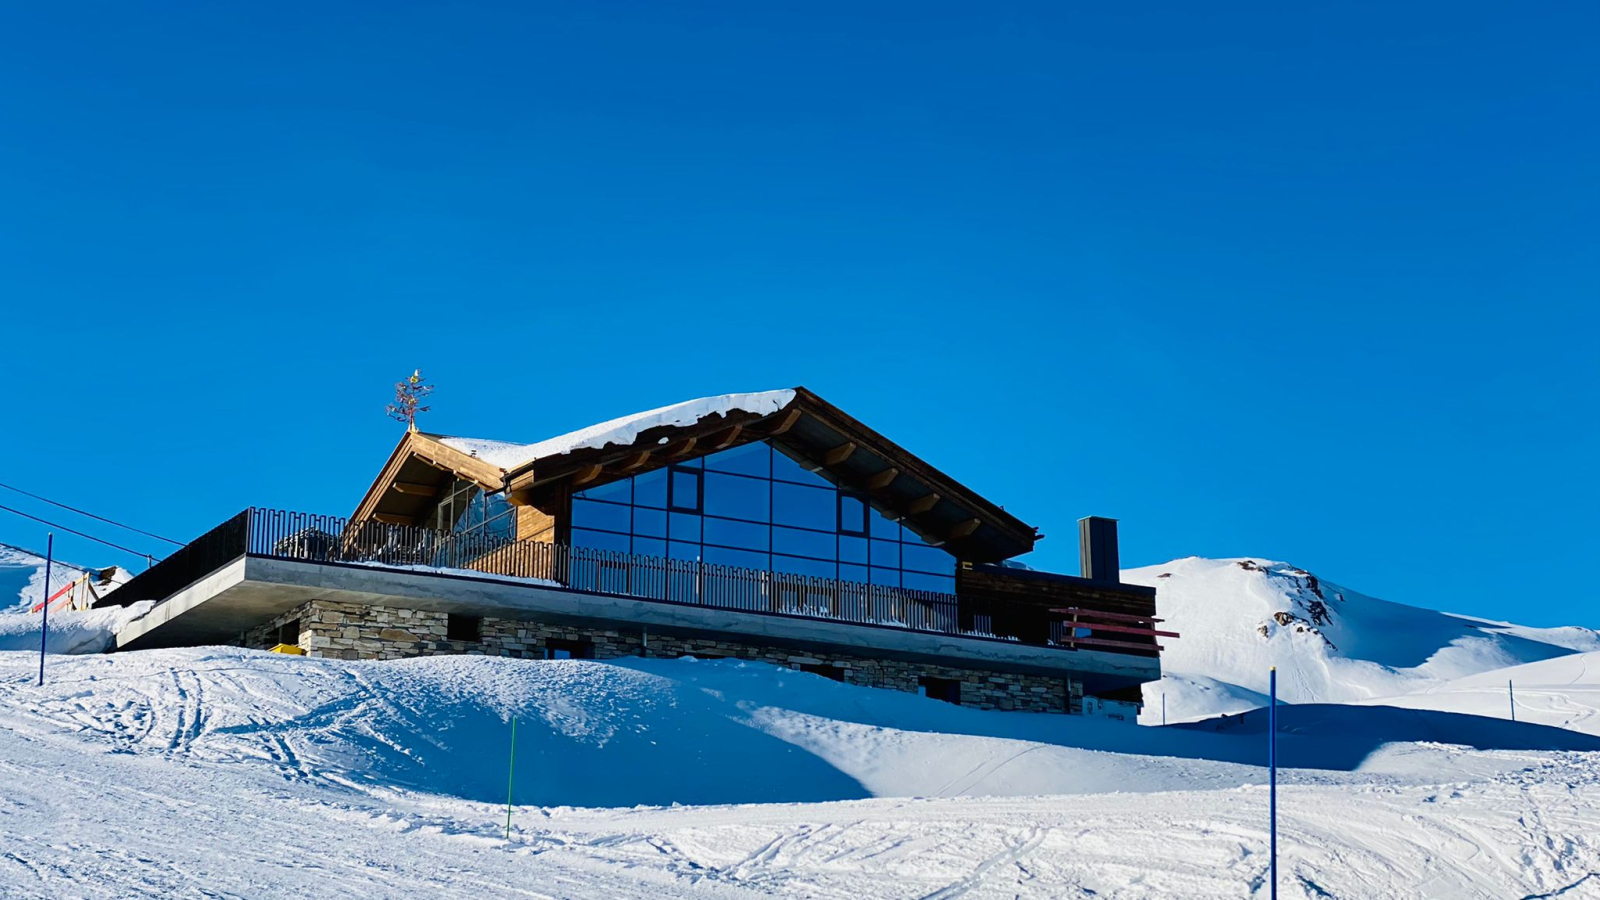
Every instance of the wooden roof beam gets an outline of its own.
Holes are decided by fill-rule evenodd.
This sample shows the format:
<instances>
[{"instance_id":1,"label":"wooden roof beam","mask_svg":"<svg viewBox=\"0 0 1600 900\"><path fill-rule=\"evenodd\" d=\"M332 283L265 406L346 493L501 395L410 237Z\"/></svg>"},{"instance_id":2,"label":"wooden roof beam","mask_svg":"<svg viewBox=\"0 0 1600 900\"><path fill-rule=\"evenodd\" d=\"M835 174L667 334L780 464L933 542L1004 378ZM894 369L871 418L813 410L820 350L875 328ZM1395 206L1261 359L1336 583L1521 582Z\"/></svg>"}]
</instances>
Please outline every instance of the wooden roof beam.
<instances>
[{"instance_id":1,"label":"wooden roof beam","mask_svg":"<svg viewBox=\"0 0 1600 900\"><path fill-rule=\"evenodd\" d=\"M975 518L971 518L955 526L949 533L948 540L954 540L966 537L970 535L977 530L981 523L979 519Z\"/></svg>"},{"instance_id":2,"label":"wooden roof beam","mask_svg":"<svg viewBox=\"0 0 1600 900\"><path fill-rule=\"evenodd\" d=\"M789 431L797 422L803 413L799 408L795 407L790 409L777 422L775 426L767 432L768 436L775 436L783 434Z\"/></svg>"},{"instance_id":3,"label":"wooden roof beam","mask_svg":"<svg viewBox=\"0 0 1600 900\"><path fill-rule=\"evenodd\" d=\"M694 450L698 441L698 437L690 437L666 453L667 458L672 460L681 459L691 454Z\"/></svg>"},{"instance_id":4,"label":"wooden roof beam","mask_svg":"<svg viewBox=\"0 0 1600 900\"><path fill-rule=\"evenodd\" d=\"M876 491L881 490L889 486L898 476L899 472L898 468L891 467L870 477L867 482L867 487L871 490Z\"/></svg>"},{"instance_id":5,"label":"wooden roof beam","mask_svg":"<svg viewBox=\"0 0 1600 900\"><path fill-rule=\"evenodd\" d=\"M593 481L601 474L603 467L597 464L593 464L584 467L576 472L573 477L572 486L577 487Z\"/></svg>"},{"instance_id":6,"label":"wooden roof beam","mask_svg":"<svg viewBox=\"0 0 1600 900\"><path fill-rule=\"evenodd\" d=\"M851 440L847 442L828 450L822 459L825 466L834 466L842 463L853 455L857 448L857 444Z\"/></svg>"},{"instance_id":7,"label":"wooden roof beam","mask_svg":"<svg viewBox=\"0 0 1600 900\"><path fill-rule=\"evenodd\" d=\"M907 512L911 515L921 515L931 510L941 500L941 495L935 492L925 495L915 500L907 508Z\"/></svg>"},{"instance_id":8,"label":"wooden roof beam","mask_svg":"<svg viewBox=\"0 0 1600 900\"><path fill-rule=\"evenodd\" d=\"M652 451L648 450L644 450L633 454L623 461L617 470L621 473L631 473L643 467L650 459Z\"/></svg>"},{"instance_id":9,"label":"wooden roof beam","mask_svg":"<svg viewBox=\"0 0 1600 900\"><path fill-rule=\"evenodd\" d=\"M734 444L739 438L743 431L743 424L736 424L721 434L719 438L714 438L711 446L713 451L718 451L726 449Z\"/></svg>"},{"instance_id":10,"label":"wooden roof beam","mask_svg":"<svg viewBox=\"0 0 1600 900\"><path fill-rule=\"evenodd\" d=\"M426 497L433 497L439 492L436 486L422 484L401 482L392 482L391 489L402 494Z\"/></svg>"}]
</instances>

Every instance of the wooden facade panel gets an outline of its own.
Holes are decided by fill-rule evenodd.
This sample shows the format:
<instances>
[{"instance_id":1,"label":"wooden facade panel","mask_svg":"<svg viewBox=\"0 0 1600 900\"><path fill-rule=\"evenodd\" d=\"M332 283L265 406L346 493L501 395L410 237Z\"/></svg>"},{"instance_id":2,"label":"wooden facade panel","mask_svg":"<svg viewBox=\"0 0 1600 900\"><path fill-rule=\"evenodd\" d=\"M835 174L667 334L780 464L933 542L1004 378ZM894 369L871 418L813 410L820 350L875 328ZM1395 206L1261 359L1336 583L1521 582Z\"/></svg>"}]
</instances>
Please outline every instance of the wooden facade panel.
<instances>
[{"instance_id":1,"label":"wooden facade panel","mask_svg":"<svg viewBox=\"0 0 1600 900\"><path fill-rule=\"evenodd\" d=\"M1050 638L1055 623L1063 622L1066 616L1051 611L1068 607L1152 618L1156 615L1155 597L1148 592L1131 586L1125 590L1112 585L1092 584L1034 574L1014 574L993 568L963 568L957 571L957 593L963 628L976 628L986 620L994 634L1032 642L1042 642ZM1108 633L1100 636L1150 646L1149 655L1158 655L1156 637Z\"/></svg>"},{"instance_id":2,"label":"wooden facade panel","mask_svg":"<svg viewBox=\"0 0 1600 900\"><path fill-rule=\"evenodd\" d=\"M532 506L516 507L516 539L540 541L550 543L555 543L557 519L555 515Z\"/></svg>"}]
</instances>

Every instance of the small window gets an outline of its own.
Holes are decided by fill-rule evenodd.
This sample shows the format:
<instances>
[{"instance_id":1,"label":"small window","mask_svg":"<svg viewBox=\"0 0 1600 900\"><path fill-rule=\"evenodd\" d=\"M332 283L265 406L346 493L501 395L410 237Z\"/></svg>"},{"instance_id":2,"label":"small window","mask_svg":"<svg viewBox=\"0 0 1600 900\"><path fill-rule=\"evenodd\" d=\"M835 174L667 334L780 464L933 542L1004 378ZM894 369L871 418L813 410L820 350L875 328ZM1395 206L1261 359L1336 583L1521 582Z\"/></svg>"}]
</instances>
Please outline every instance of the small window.
<instances>
[{"instance_id":1,"label":"small window","mask_svg":"<svg viewBox=\"0 0 1600 900\"><path fill-rule=\"evenodd\" d=\"M592 643L587 641L577 641L558 639L552 639L546 642L545 659L594 659L594 647Z\"/></svg>"},{"instance_id":2,"label":"small window","mask_svg":"<svg viewBox=\"0 0 1600 900\"><path fill-rule=\"evenodd\" d=\"M277 631L276 644L298 645L300 637L300 622L298 618L280 625Z\"/></svg>"},{"instance_id":3,"label":"small window","mask_svg":"<svg viewBox=\"0 0 1600 900\"><path fill-rule=\"evenodd\" d=\"M843 534L866 535L868 531L868 506L862 498L856 495L841 492L838 497L839 532Z\"/></svg>"},{"instance_id":4,"label":"small window","mask_svg":"<svg viewBox=\"0 0 1600 900\"><path fill-rule=\"evenodd\" d=\"M826 664L799 664L800 671L818 675L836 681L843 682L845 678L844 668Z\"/></svg>"},{"instance_id":5,"label":"small window","mask_svg":"<svg viewBox=\"0 0 1600 900\"><path fill-rule=\"evenodd\" d=\"M482 628L482 617L454 614L447 614L446 629L446 636L448 640L470 642L477 642L481 640Z\"/></svg>"},{"instance_id":6,"label":"small window","mask_svg":"<svg viewBox=\"0 0 1600 900\"><path fill-rule=\"evenodd\" d=\"M676 511L691 512L699 512L701 508L701 485L702 473L698 471L676 468L670 469L669 492L669 509Z\"/></svg>"},{"instance_id":7,"label":"small window","mask_svg":"<svg viewBox=\"0 0 1600 900\"><path fill-rule=\"evenodd\" d=\"M919 684L918 693L926 697L960 705L960 682L957 680L927 676L919 677Z\"/></svg>"}]
</instances>

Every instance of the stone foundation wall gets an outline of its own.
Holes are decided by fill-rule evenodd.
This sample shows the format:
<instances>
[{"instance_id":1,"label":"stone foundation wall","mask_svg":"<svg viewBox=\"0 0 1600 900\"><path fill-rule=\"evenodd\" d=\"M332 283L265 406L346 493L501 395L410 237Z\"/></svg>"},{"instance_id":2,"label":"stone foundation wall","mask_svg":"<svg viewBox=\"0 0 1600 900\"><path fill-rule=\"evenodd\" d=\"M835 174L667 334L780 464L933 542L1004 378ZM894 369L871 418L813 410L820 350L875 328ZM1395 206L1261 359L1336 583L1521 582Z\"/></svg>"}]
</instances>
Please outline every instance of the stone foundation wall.
<instances>
[{"instance_id":1,"label":"stone foundation wall","mask_svg":"<svg viewBox=\"0 0 1600 900\"><path fill-rule=\"evenodd\" d=\"M1066 678L1016 674L814 651L793 650L732 640L713 640L483 617L478 641L449 639L445 613L314 600L244 634L244 646L266 649L276 644L278 627L297 618L300 625L299 646L312 656L342 659L391 659L458 653L544 659L551 642L589 642L596 660L624 657L674 658L687 655L747 659L798 669L803 666L835 668L845 683L916 693L921 677L939 678L959 682L961 705L984 709L1082 713L1082 683Z\"/></svg>"}]
</instances>

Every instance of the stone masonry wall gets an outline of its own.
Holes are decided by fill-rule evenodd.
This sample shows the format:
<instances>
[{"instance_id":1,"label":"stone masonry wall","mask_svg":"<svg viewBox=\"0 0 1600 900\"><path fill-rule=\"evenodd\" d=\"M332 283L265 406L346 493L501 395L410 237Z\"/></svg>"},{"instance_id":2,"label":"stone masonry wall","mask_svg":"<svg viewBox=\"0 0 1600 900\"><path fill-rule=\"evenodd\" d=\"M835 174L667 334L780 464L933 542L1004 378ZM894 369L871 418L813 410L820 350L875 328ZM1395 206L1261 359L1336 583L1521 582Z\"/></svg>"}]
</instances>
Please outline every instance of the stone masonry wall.
<instances>
[{"instance_id":1,"label":"stone masonry wall","mask_svg":"<svg viewBox=\"0 0 1600 900\"><path fill-rule=\"evenodd\" d=\"M1015 674L824 652L794 650L731 640L692 638L508 619L483 618L478 641L449 640L446 613L314 600L244 634L243 645L265 649L275 645L278 627L297 618L300 624L299 646L309 655L340 659L388 659L458 653L544 659L550 641L575 641L592 643L595 659L630 657L674 658L685 655L747 659L798 669L804 666L837 668L846 683L915 693L923 676L959 681L961 705L984 709L1082 713L1082 683L1064 678Z\"/></svg>"}]
</instances>

